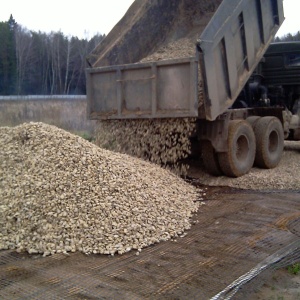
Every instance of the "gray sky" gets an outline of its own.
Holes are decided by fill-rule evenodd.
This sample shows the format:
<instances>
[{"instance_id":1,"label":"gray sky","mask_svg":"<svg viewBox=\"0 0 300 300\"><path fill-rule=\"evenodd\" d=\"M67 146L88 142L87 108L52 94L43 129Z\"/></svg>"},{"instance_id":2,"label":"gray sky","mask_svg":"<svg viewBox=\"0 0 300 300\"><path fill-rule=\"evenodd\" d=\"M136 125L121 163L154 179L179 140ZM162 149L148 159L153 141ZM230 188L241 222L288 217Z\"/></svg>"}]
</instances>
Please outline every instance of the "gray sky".
<instances>
[{"instance_id":1,"label":"gray sky","mask_svg":"<svg viewBox=\"0 0 300 300\"><path fill-rule=\"evenodd\" d=\"M7 21L12 14L17 23L30 30L46 32L57 31L61 30L65 35L78 36L79 38L92 37L95 33L107 34L118 21L125 13L134 0L88 0L84 1L64 0L8 0L1 1L0 10L0 21Z\"/></svg>"},{"instance_id":2,"label":"gray sky","mask_svg":"<svg viewBox=\"0 0 300 300\"><path fill-rule=\"evenodd\" d=\"M85 1L63 0L53 0L49 1L37 0L9 0L2 1L0 11L0 21L7 21L11 13L19 24L30 30L46 32L57 31L61 30L66 35L77 36L80 38L91 38L95 33L107 34L125 13L134 0L89 0ZM294 34L300 30L300 23L299 18L300 4L300 0L284 0L284 7L286 20L280 29L277 35L280 36L290 33Z\"/></svg>"},{"instance_id":3,"label":"gray sky","mask_svg":"<svg viewBox=\"0 0 300 300\"><path fill-rule=\"evenodd\" d=\"M285 0L283 1L284 5L284 10L285 20L283 24L279 30L277 34L277 36L282 36L288 33L294 34L300 31L300 20L299 16L300 6L300 1L298 0Z\"/></svg>"}]
</instances>

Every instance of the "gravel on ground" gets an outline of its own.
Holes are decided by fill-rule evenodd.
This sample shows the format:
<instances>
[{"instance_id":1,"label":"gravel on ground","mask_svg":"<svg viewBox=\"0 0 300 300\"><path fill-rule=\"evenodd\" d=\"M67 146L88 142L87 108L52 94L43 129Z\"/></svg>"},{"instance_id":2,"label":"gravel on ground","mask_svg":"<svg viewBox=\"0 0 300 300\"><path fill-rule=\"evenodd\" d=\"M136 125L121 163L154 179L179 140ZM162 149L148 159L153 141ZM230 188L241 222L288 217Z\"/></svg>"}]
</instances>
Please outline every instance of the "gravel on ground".
<instances>
[{"instance_id":1,"label":"gravel on ground","mask_svg":"<svg viewBox=\"0 0 300 300\"><path fill-rule=\"evenodd\" d=\"M300 141L285 141L285 145L282 160L276 168L268 169L252 168L248 174L237 178L232 178L224 176L215 177L208 174L200 164L193 165L193 161L190 165L188 176L196 179L198 183L209 186L227 186L235 188L257 190L300 190Z\"/></svg>"}]
</instances>

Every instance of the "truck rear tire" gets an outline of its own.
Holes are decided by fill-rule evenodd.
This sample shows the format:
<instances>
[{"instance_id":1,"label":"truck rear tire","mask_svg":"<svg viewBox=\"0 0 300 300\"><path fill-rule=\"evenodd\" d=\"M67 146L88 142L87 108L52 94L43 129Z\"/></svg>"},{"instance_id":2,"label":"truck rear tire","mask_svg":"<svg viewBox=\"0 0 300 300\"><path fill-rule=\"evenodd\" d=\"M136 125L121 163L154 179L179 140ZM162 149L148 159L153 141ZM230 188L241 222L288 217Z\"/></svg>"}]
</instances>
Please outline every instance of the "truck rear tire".
<instances>
[{"instance_id":1,"label":"truck rear tire","mask_svg":"<svg viewBox=\"0 0 300 300\"><path fill-rule=\"evenodd\" d=\"M263 117L254 125L254 131L256 139L256 148L255 165L259 167L268 169L276 167L279 163L281 159L283 151L284 145L284 134L283 127L279 119L275 117Z\"/></svg>"},{"instance_id":2,"label":"truck rear tire","mask_svg":"<svg viewBox=\"0 0 300 300\"><path fill-rule=\"evenodd\" d=\"M210 141L203 141L201 142L202 146L202 157L203 163L205 168L208 173L214 176L219 176L223 175L222 171L219 164L218 157L218 156Z\"/></svg>"},{"instance_id":3,"label":"truck rear tire","mask_svg":"<svg viewBox=\"0 0 300 300\"><path fill-rule=\"evenodd\" d=\"M253 128L254 128L256 124L261 117L257 116L251 116L246 119L246 120L252 127Z\"/></svg>"},{"instance_id":4,"label":"truck rear tire","mask_svg":"<svg viewBox=\"0 0 300 300\"><path fill-rule=\"evenodd\" d=\"M234 120L229 123L227 144L228 146L228 151L224 152L218 153L219 162L221 169L225 175L232 177L238 177L243 175L249 172L253 165L255 157L256 145L255 140L255 136L253 130L251 126L247 121L243 120Z\"/></svg>"}]
</instances>

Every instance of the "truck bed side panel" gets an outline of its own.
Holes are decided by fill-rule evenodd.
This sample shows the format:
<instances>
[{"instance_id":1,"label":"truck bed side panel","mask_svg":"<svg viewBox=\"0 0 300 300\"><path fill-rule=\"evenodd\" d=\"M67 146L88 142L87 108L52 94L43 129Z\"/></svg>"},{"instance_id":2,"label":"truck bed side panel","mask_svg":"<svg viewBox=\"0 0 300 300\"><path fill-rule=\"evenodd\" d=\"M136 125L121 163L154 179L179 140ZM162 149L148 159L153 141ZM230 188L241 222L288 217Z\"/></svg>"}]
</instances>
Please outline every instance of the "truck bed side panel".
<instances>
[{"instance_id":1,"label":"truck bed side panel","mask_svg":"<svg viewBox=\"0 0 300 300\"><path fill-rule=\"evenodd\" d=\"M194 58L179 59L139 64L133 64L100 68L87 69L87 78L88 86L87 90L88 108L88 118L94 119L158 118L197 116L198 110L197 84L198 72L198 61Z\"/></svg>"},{"instance_id":2,"label":"truck bed side panel","mask_svg":"<svg viewBox=\"0 0 300 300\"><path fill-rule=\"evenodd\" d=\"M205 111L207 120L213 120L228 109L234 102L262 57L283 21L283 7L282 0L232 0L228 1L223 1L219 8L202 34L198 45L201 52L201 60L202 73L205 89Z\"/></svg>"}]
</instances>

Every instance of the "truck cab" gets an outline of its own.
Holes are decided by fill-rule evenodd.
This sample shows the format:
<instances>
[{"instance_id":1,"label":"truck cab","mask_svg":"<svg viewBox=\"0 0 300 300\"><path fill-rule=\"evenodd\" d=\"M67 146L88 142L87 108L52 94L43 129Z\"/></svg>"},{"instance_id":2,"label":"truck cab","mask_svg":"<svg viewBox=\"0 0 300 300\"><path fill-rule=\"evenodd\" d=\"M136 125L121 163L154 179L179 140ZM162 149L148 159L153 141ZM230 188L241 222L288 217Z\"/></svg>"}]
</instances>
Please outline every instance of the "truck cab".
<instances>
[{"instance_id":1,"label":"truck cab","mask_svg":"<svg viewBox=\"0 0 300 300\"><path fill-rule=\"evenodd\" d=\"M280 107L284 108L283 115L285 136L298 141L300 137L299 127L300 121L300 42L279 42L277 43L271 43L263 58L252 75L250 79L234 105L233 108L246 107Z\"/></svg>"},{"instance_id":2,"label":"truck cab","mask_svg":"<svg viewBox=\"0 0 300 300\"><path fill-rule=\"evenodd\" d=\"M300 140L300 60L300 41L298 42L288 42L272 43L268 49L264 56L264 60L261 64L261 71L263 78L263 83L268 89L269 98L271 99L271 104L276 105L281 105L286 108L284 116L285 116L285 128L286 136L294 140Z\"/></svg>"}]
</instances>

